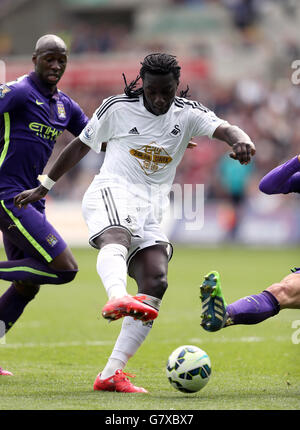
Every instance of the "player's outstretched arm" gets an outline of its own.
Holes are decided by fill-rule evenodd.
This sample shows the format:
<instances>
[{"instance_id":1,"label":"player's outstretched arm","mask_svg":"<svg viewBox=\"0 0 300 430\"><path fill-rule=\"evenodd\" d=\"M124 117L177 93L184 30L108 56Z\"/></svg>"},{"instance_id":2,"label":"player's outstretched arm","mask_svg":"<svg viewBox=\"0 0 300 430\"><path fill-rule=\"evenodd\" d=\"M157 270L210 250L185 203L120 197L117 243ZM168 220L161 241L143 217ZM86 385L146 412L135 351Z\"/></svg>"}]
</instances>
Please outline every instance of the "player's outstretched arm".
<instances>
[{"instance_id":1,"label":"player's outstretched arm","mask_svg":"<svg viewBox=\"0 0 300 430\"><path fill-rule=\"evenodd\" d=\"M52 182L56 182L61 176L67 172L79 162L89 151L90 147L85 144L77 137L69 143L60 154L53 165L49 172L47 176ZM41 199L46 195L49 190L41 184L36 188L24 191L14 197L14 203L18 208L25 207L29 204Z\"/></svg>"},{"instance_id":2,"label":"player's outstretched arm","mask_svg":"<svg viewBox=\"0 0 300 430\"><path fill-rule=\"evenodd\" d=\"M246 133L238 127L227 123L223 123L214 131L213 137L226 142L230 146L232 147L232 152L230 152L229 156L234 159L238 160L242 164L247 164L251 161L251 157L255 155L256 150L254 144Z\"/></svg>"}]
</instances>

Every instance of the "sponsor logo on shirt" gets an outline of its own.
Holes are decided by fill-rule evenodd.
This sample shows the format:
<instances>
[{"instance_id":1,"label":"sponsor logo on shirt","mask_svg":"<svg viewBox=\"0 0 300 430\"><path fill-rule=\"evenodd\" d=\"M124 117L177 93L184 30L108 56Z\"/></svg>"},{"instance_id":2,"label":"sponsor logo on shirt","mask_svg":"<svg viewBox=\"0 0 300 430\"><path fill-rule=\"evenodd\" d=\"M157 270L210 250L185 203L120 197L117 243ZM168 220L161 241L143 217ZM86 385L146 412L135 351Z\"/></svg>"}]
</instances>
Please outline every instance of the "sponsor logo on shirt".
<instances>
[{"instance_id":1,"label":"sponsor logo on shirt","mask_svg":"<svg viewBox=\"0 0 300 430\"><path fill-rule=\"evenodd\" d=\"M58 116L60 119L64 119L66 118L66 114L65 109L63 102L59 101L57 101L57 108Z\"/></svg>"},{"instance_id":2,"label":"sponsor logo on shirt","mask_svg":"<svg viewBox=\"0 0 300 430\"><path fill-rule=\"evenodd\" d=\"M160 147L153 141L151 145L144 145L136 149L130 149L130 154L136 158L139 164L146 174L146 175L150 175L164 168L168 164L172 161L172 158L167 152L164 148Z\"/></svg>"},{"instance_id":3,"label":"sponsor logo on shirt","mask_svg":"<svg viewBox=\"0 0 300 430\"><path fill-rule=\"evenodd\" d=\"M62 134L63 131L55 129L55 128L44 124L35 122L31 122L29 125L30 130L32 130L38 136L45 139L50 140L56 140L57 137Z\"/></svg>"},{"instance_id":4,"label":"sponsor logo on shirt","mask_svg":"<svg viewBox=\"0 0 300 430\"><path fill-rule=\"evenodd\" d=\"M11 90L7 85L3 84L4 85L0 85L0 99L4 98L7 93L11 91Z\"/></svg>"},{"instance_id":5,"label":"sponsor logo on shirt","mask_svg":"<svg viewBox=\"0 0 300 430\"><path fill-rule=\"evenodd\" d=\"M44 103L45 102L40 102L40 101L36 99L36 104L39 105L43 105Z\"/></svg>"}]
</instances>

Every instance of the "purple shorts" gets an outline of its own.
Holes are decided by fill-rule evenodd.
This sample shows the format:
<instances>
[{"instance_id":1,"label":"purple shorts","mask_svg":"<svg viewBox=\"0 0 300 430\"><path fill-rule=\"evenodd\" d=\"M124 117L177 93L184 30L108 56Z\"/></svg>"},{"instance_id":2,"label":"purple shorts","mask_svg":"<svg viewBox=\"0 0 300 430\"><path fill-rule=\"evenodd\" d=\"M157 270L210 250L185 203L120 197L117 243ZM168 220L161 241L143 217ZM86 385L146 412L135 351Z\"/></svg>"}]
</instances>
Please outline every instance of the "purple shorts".
<instances>
[{"instance_id":1,"label":"purple shorts","mask_svg":"<svg viewBox=\"0 0 300 430\"><path fill-rule=\"evenodd\" d=\"M14 206L13 199L0 200L0 228L2 232L5 251L8 259L11 260L20 259L28 257L33 257L43 262L50 263L56 257L66 248L67 244L47 220L44 208L37 209L32 205L28 205L26 209L23 208L19 209Z\"/></svg>"}]
</instances>

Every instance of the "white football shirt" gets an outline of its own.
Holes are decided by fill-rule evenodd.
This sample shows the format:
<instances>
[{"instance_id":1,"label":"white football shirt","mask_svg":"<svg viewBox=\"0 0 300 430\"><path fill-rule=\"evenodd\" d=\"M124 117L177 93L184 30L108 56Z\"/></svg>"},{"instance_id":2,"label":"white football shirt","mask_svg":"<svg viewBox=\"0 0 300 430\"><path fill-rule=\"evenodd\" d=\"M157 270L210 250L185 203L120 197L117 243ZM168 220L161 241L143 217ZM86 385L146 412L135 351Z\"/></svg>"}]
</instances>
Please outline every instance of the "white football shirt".
<instances>
[{"instance_id":1,"label":"white football shirt","mask_svg":"<svg viewBox=\"0 0 300 430\"><path fill-rule=\"evenodd\" d=\"M176 169L182 158L191 138L197 136L207 136L211 138L217 127L225 121L217 117L214 113L203 106L198 102L179 97L175 98L167 113L157 116L151 113L145 108L142 95L132 98L122 94L105 99L101 105L94 113L91 119L79 136L80 140L89 146L98 154L101 150L102 142L107 142L106 154L100 172L96 177L97 181L108 182L120 182L125 183L130 187L141 186L147 192L153 193L153 187L158 188L166 197L169 193L176 173Z\"/></svg>"}]
</instances>

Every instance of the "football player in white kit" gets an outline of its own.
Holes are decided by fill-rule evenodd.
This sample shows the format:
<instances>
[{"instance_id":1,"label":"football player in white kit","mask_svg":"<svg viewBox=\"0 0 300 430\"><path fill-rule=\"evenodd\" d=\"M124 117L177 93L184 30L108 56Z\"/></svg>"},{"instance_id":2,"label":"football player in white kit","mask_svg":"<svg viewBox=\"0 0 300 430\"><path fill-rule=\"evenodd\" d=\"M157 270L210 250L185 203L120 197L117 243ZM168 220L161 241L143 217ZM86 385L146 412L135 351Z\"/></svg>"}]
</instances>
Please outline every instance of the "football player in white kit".
<instances>
[{"instance_id":1,"label":"football player in white kit","mask_svg":"<svg viewBox=\"0 0 300 430\"><path fill-rule=\"evenodd\" d=\"M81 134L64 149L39 187L22 192L15 203L20 207L44 197L57 180L81 160L90 149L100 153L102 142L107 142L106 155L99 174L95 176L83 199L83 214L89 230L91 245L99 250L97 261L97 271L108 294L108 301L102 310L102 315L110 321L124 317L121 330L112 352L104 369L95 379L94 390L147 393L145 388L134 386L127 376L132 376L123 371L130 357L134 355L152 328L152 322L157 317L162 298L166 290L168 265L172 247L160 226L162 209L166 206L176 170L192 137L197 136L206 136L224 141L231 147L230 156L243 164L248 164L255 153L255 147L248 135L239 128L217 117L214 113L197 102L176 96L181 70L175 57L167 54L155 53L145 57L137 80L126 86L124 94L111 97L103 101ZM127 273L137 282L138 294L133 297L127 294ZM141 88L135 89L139 78L142 82Z\"/></svg>"}]
</instances>

